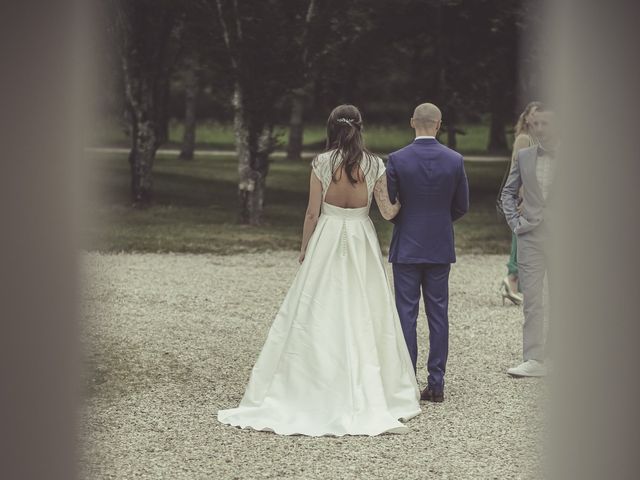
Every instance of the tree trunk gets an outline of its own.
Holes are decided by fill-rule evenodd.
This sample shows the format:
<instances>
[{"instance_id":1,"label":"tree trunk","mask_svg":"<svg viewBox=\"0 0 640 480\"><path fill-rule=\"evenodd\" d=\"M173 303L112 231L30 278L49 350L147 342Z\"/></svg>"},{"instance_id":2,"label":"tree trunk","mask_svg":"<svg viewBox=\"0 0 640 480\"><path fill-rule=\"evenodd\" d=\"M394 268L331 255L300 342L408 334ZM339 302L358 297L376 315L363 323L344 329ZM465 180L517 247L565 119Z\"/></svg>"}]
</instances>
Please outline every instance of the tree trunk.
<instances>
[{"instance_id":1,"label":"tree trunk","mask_svg":"<svg viewBox=\"0 0 640 480\"><path fill-rule=\"evenodd\" d=\"M249 223L249 198L252 185L250 171L249 137L248 126L245 121L245 115L241 89L239 85L235 85L232 102L234 113L234 132L237 156L238 156L238 173L239 177L238 186L239 210L239 222L245 224Z\"/></svg>"},{"instance_id":2,"label":"tree trunk","mask_svg":"<svg viewBox=\"0 0 640 480\"><path fill-rule=\"evenodd\" d=\"M266 178L268 171L268 157L274 147L272 127L261 128L260 132L252 131L246 116L242 91L241 87L236 83L233 96L235 142L238 158L238 165L239 181L238 185L239 207L239 219L240 223L256 226L262 224L266 182Z\"/></svg>"},{"instance_id":3,"label":"tree trunk","mask_svg":"<svg viewBox=\"0 0 640 480\"><path fill-rule=\"evenodd\" d=\"M441 2L437 2L434 9L435 25L435 57L435 82L434 95L436 104L446 105L447 93L447 52L446 31L444 25L445 20L444 15L444 8Z\"/></svg>"},{"instance_id":4,"label":"tree trunk","mask_svg":"<svg viewBox=\"0 0 640 480\"><path fill-rule=\"evenodd\" d=\"M457 148L456 123L457 125L456 113L456 109L457 108L453 107L448 108L447 121L447 143L448 147L454 150Z\"/></svg>"},{"instance_id":5,"label":"tree trunk","mask_svg":"<svg viewBox=\"0 0 640 480\"><path fill-rule=\"evenodd\" d=\"M156 131L156 140L159 145L169 141L169 108L170 84L168 74L166 76L157 80L157 86L159 93L155 96L154 105L155 112L153 117L156 124L155 133Z\"/></svg>"},{"instance_id":6,"label":"tree trunk","mask_svg":"<svg viewBox=\"0 0 640 480\"><path fill-rule=\"evenodd\" d=\"M123 59L123 68L127 106L131 122L131 150L128 157L131 174L131 198L133 207L144 208L150 204L152 193L152 169L156 152L160 142L162 134L156 121L152 120L154 113L154 101L153 88L144 80L131 75L128 59Z\"/></svg>"},{"instance_id":7,"label":"tree trunk","mask_svg":"<svg viewBox=\"0 0 640 480\"><path fill-rule=\"evenodd\" d=\"M505 122L501 113L492 113L489 136L489 142L487 150L490 152L499 153L504 152L508 150L507 145L505 131Z\"/></svg>"},{"instance_id":8,"label":"tree trunk","mask_svg":"<svg viewBox=\"0 0 640 480\"><path fill-rule=\"evenodd\" d=\"M509 97L512 90L512 85L515 80L515 72L512 77L508 71L508 64L509 60L505 57L506 53L498 48L492 67L492 73L489 86L489 104L491 120L487 150L491 152L499 153L508 151L505 129L507 116L509 115Z\"/></svg>"},{"instance_id":9,"label":"tree trunk","mask_svg":"<svg viewBox=\"0 0 640 480\"><path fill-rule=\"evenodd\" d=\"M465 134L457 128L458 122L458 112L460 111L462 104L460 97L457 91L452 91L449 97L449 100L446 106L445 115L447 130L447 141L448 147L455 150L457 147L457 133Z\"/></svg>"},{"instance_id":10,"label":"tree trunk","mask_svg":"<svg viewBox=\"0 0 640 480\"><path fill-rule=\"evenodd\" d=\"M304 91L301 89L293 92L292 98L291 113L289 125L289 135L287 151L287 160L300 160L303 146L304 122L303 123L304 104L306 96Z\"/></svg>"},{"instance_id":11,"label":"tree trunk","mask_svg":"<svg viewBox=\"0 0 640 480\"><path fill-rule=\"evenodd\" d=\"M132 140L132 148L129 156L129 160L131 171L131 192L134 207L144 207L148 206L151 200L152 184L152 168L158 144L155 126L151 121L138 121L139 116L136 116L136 125L134 129L136 133Z\"/></svg>"},{"instance_id":12,"label":"tree trunk","mask_svg":"<svg viewBox=\"0 0 640 480\"><path fill-rule=\"evenodd\" d=\"M266 186L266 180L269 169L269 156L275 146L275 141L273 135L273 127L269 125L263 127L257 139L257 150L254 159L253 167L256 172L256 186L253 200L255 203L253 209L256 214L251 222L254 226L262 223L265 200Z\"/></svg>"},{"instance_id":13,"label":"tree trunk","mask_svg":"<svg viewBox=\"0 0 640 480\"><path fill-rule=\"evenodd\" d=\"M124 101L124 120L126 123L126 132L130 141L132 149L135 145L135 140L137 136L138 129L137 128L136 115L132 105L127 96ZM131 156L131 150L129 155Z\"/></svg>"},{"instance_id":14,"label":"tree trunk","mask_svg":"<svg viewBox=\"0 0 640 480\"><path fill-rule=\"evenodd\" d=\"M188 68L185 73L184 77L185 85L185 106L184 129L183 140L179 160L192 160L194 156L196 132L196 107L198 88L197 76L193 68Z\"/></svg>"},{"instance_id":15,"label":"tree trunk","mask_svg":"<svg viewBox=\"0 0 640 480\"><path fill-rule=\"evenodd\" d=\"M170 89L170 71L174 61L182 29L182 23L176 9L158 9L147 2L129 2L119 1L110 3L113 8L115 30L120 49L120 56L125 97L131 125L132 142L129 160L131 175L131 190L132 202L135 207L144 207L150 203L152 194L152 169L157 148L168 138L168 104ZM154 38L153 43L140 42L144 38Z\"/></svg>"},{"instance_id":16,"label":"tree trunk","mask_svg":"<svg viewBox=\"0 0 640 480\"><path fill-rule=\"evenodd\" d=\"M148 206L151 201L152 191L152 169L155 157L156 151L160 144L162 133L157 122L153 120L154 108L154 97L152 89L146 82L128 76L129 70L125 68L125 87L127 95L127 108L131 122L131 150L128 157L131 174L131 193L132 203L134 207L142 208ZM139 92L135 96L133 92Z\"/></svg>"},{"instance_id":17,"label":"tree trunk","mask_svg":"<svg viewBox=\"0 0 640 480\"><path fill-rule=\"evenodd\" d=\"M491 118L489 136L489 140L487 148L488 152L498 153L508 151L505 130L504 99L504 93L500 79L497 78L492 81L490 96L490 108Z\"/></svg>"}]
</instances>

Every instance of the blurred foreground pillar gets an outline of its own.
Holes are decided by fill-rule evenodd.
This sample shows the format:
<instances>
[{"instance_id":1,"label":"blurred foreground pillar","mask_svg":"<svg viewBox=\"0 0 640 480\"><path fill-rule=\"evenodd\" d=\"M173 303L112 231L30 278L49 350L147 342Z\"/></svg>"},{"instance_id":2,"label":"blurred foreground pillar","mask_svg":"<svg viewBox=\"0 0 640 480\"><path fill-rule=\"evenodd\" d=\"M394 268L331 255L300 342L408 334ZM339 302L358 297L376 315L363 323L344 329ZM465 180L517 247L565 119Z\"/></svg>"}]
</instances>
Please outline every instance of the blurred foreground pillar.
<instances>
[{"instance_id":1,"label":"blurred foreground pillar","mask_svg":"<svg viewBox=\"0 0 640 480\"><path fill-rule=\"evenodd\" d=\"M0 57L3 63L0 83L0 154L1 162L0 209L1 226L0 245L0 314L2 331L0 335L0 477L8 479L73 479L76 475L74 446L76 431L75 413L77 381L76 344L76 282L75 219L78 147L75 141L78 125L73 122L79 107L76 101L79 92L78 23L78 12L71 1L27 2L4 2L0 8Z\"/></svg>"},{"instance_id":2,"label":"blurred foreground pillar","mask_svg":"<svg viewBox=\"0 0 640 480\"><path fill-rule=\"evenodd\" d=\"M637 52L640 39L637 2L627 1L610 2L566 0L550 3L544 36L550 57L547 81L549 95L562 123L564 141L561 159L564 176L559 183L556 214L560 225L554 263L557 275L552 294L558 302L552 327L552 347L558 375L553 383L552 436L550 444L551 478L570 479L637 478L640 473L640 456L637 451L640 444L639 412L640 376L640 308L639 304L640 242L639 206L640 158L639 140L640 88L640 57Z\"/></svg>"}]
</instances>

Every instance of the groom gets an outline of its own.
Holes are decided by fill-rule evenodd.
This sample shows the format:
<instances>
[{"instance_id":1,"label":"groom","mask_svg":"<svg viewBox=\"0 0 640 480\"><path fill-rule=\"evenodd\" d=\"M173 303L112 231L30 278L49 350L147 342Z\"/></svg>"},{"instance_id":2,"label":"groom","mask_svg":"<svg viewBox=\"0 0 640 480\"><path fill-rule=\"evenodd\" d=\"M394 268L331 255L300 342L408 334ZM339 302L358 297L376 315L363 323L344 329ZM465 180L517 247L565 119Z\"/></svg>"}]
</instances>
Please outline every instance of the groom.
<instances>
[{"instance_id":1,"label":"groom","mask_svg":"<svg viewBox=\"0 0 640 480\"><path fill-rule=\"evenodd\" d=\"M453 222L463 216L468 210L468 185L462 155L440 144L435 138L441 126L442 115L439 108L428 102L416 107L410 123L417 136L413 143L389 155L387 170L388 191L392 204L398 199L402 205L399 214L393 219L394 227L388 259L393 265L396 304L405 338L415 372L418 352L416 330L421 288L423 294L429 330L428 384L421 394L421 400L440 402L444 401L444 377L448 352L448 281L451 263L456 261L454 243Z\"/></svg>"}]
</instances>

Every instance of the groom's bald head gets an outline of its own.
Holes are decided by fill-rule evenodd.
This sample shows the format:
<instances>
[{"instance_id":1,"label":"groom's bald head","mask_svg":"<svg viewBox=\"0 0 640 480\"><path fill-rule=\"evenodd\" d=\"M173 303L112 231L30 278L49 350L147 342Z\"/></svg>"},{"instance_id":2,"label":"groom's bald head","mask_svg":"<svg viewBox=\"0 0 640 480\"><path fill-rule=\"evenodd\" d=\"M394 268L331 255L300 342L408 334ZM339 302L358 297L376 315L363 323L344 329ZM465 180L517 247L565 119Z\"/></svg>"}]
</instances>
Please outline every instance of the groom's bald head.
<instances>
[{"instance_id":1,"label":"groom's bald head","mask_svg":"<svg viewBox=\"0 0 640 480\"><path fill-rule=\"evenodd\" d=\"M442 114L439 108L435 105L431 103L424 103L419 105L415 108L411 122L411 126L415 129L417 134L424 134L435 135L439 129L442 118Z\"/></svg>"}]
</instances>

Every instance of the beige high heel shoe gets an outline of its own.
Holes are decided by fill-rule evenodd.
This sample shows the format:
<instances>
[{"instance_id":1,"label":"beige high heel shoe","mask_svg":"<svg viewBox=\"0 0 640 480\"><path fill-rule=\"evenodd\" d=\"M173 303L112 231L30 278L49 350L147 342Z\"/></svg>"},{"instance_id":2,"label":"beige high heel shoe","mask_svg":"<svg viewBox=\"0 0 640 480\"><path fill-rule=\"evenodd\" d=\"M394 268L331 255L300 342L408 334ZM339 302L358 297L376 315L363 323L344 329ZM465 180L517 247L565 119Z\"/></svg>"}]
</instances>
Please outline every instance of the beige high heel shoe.
<instances>
[{"instance_id":1,"label":"beige high heel shoe","mask_svg":"<svg viewBox=\"0 0 640 480\"><path fill-rule=\"evenodd\" d=\"M512 291L509 281L506 276L502 281L501 286L502 304L505 305L505 299L509 300L514 304L518 306L522 305L523 301L523 297L520 293Z\"/></svg>"}]
</instances>

